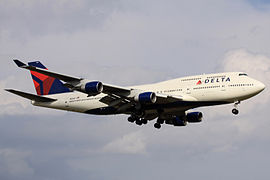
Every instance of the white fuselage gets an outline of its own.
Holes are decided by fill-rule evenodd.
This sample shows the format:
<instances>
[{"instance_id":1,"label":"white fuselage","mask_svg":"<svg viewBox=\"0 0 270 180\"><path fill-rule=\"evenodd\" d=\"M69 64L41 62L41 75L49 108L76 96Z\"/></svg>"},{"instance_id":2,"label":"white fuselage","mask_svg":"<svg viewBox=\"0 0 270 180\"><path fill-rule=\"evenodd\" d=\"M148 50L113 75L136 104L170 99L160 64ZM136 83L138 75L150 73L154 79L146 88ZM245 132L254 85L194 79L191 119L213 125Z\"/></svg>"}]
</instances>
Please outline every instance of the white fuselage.
<instances>
[{"instance_id":1,"label":"white fuselage","mask_svg":"<svg viewBox=\"0 0 270 180\"><path fill-rule=\"evenodd\" d=\"M242 101L256 95L265 88L264 84L256 80L249 77L244 73L240 72L233 72L229 73L209 74L185 77L156 83L131 87L131 88L163 94L182 97L184 101L194 102L192 105L178 104L172 107L167 107L167 111L185 110L196 107L211 105L216 105L220 104L233 103L238 101ZM44 103L31 101L33 105L78 112L86 112L90 110L108 107L109 105L100 101L103 98L108 95L102 93L98 95L88 97L87 94L79 92L70 92L61 94L47 95L49 97L57 99L57 101Z\"/></svg>"}]
</instances>

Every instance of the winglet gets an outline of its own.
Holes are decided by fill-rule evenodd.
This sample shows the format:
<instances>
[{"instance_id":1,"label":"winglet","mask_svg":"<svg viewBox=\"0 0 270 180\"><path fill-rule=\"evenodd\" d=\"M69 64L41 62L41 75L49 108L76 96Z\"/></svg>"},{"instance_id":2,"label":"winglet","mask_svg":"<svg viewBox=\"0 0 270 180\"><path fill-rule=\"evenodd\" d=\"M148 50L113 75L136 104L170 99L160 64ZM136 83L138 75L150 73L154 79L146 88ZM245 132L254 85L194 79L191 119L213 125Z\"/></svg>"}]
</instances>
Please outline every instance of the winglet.
<instances>
[{"instance_id":1,"label":"winglet","mask_svg":"<svg viewBox=\"0 0 270 180\"><path fill-rule=\"evenodd\" d=\"M18 67L20 67L27 66L27 65L20 61L16 59L12 60L15 62Z\"/></svg>"}]
</instances>

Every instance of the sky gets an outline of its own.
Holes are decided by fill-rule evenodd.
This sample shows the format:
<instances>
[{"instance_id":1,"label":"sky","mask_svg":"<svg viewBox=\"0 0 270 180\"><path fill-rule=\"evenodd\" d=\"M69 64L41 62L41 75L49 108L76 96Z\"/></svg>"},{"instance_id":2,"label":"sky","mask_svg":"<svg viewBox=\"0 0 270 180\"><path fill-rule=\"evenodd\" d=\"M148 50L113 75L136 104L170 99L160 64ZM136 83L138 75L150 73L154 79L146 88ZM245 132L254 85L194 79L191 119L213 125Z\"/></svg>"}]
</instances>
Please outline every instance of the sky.
<instances>
[{"instance_id":1,"label":"sky","mask_svg":"<svg viewBox=\"0 0 270 180\"><path fill-rule=\"evenodd\" d=\"M270 84L270 2L265 0L183 0L179 1L173 0L61 0L57 1L21 0L0 0L0 99L0 179L11 180L19 179L24 180L93 179L97 180L110 179L117 180L132 179L190 179L236 179L240 180L269 179L270 153L270 136L268 115L270 103L270 96L268 88ZM153 129L153 122L140 127L128 122L126 115L104 116L97 116L33 107L29 101L4 91L5 88L13 88L32 93L35 92L29 72L17 68L13 62L15 58L25 61L40 60L51 70L71 75L100 81L121 86L136 85L161 81L184 76L208 73L239 71L247 72L249 76L263 82L267 87L262 93L240 104L240 113L237 117L231 114L232 105L226 105L195 109L204 113L204 120L199 124L190 124L186 127L163 126L160 130Z\"/></svg>"}]
</instances>

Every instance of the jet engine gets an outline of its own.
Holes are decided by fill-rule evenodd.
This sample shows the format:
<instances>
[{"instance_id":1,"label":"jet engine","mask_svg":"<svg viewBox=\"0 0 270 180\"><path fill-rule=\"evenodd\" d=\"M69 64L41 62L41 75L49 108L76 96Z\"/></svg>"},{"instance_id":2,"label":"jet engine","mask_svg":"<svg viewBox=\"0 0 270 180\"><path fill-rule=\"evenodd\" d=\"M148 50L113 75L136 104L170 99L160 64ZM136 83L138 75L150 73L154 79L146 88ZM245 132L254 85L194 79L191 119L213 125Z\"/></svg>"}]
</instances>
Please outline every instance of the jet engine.
<instances>
[{"instance_id":1,"label":"jet engine","mask_svg":"<svg viewBox=\"0 0 270 180\"><path fill-rule=\"evenodd\" d=\"M202 121L203 115L201 112L189 112L191 113L187 113L186 118L187 122L192 123L197 123Z\"/></svg>"},{"instance_id":2,"label":"jet engine","mask_svg":"<svg viewBox=\"0 0 270 180\"><path fill-rule=\"evenodd\" d=\"M174 117L172 121L174 126L186 126L187 125L187 121L185 121L185 120L181 118L176 116L177 117Z\"/></svg>"},{"instance_id":3,"label":"jet engine","mask_svg":"<svg viewBox=\"0 0 270 180\"><path fill-rule=\"evenodd\" d=\"M103 84L101 82L97 81L91 81L93 82L88 82L81 85L80 87L81 91L85 92L90 95L96 95L102 92L103 90Z\"/></svg>"},{"instance_id":4,"label":"jet engine","mask_svg":"<svg viewBox=\"0 0 270 180\"><path fill-rule=\"evenodd\" d=\"M176 116L171 119L165 120L166 125L167 124L170 124L176 126L186 126L187 124L187 120L186 122L185 117L180 117Z\"/></svg>"},{"instance_id":5,"label":"jet engine","mask_svg":"<svg viewBox=\"0 0 270 180\"><path fill-rule=\"evenodd\" d=\"M157 98L156 99L156 94L153 92L145 92L143 93L138 94L140 95L135 96L134 100L141 103L155 103Z\"/></svg>"}]
</instances>

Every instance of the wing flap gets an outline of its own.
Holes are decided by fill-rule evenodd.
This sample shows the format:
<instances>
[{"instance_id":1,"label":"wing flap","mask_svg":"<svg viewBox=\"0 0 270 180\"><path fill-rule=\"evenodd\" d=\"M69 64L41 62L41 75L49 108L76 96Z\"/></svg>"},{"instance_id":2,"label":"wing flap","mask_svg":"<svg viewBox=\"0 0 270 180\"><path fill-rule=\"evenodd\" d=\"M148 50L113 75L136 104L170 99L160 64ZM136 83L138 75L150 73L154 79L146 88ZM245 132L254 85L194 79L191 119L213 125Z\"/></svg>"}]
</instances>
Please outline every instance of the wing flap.
<instances>
[{"instance_id":1,"label":"wing flap","mask_svg":"<svg viewBox=\"0 0 270 180\"><path fill-rule=\"evenodd\" d=\"M33 100L39 102L52 102L57 100L58 99L54 99L46 97L36 95L20 91L19 91L12 89L4 89L9 92L25 98L31 100Z\"/></svg>"}]
</instances>

